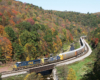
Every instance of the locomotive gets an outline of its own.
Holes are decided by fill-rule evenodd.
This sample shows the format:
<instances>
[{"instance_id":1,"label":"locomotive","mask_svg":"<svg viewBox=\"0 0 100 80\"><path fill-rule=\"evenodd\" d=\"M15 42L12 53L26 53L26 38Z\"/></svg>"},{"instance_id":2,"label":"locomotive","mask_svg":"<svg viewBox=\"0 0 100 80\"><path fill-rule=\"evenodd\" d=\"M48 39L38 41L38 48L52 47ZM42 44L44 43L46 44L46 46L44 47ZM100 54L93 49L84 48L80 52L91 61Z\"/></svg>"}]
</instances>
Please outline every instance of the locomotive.
<instances>
[{"instance_id":1,"label":"locomotive","mask_svg":"<svg viewBox=\"0 0 100 80\"><path fill-rule=\"evenodd\" d=\"M44 58L40 59L27 61L17 62L15 64L13 70L16 70L30 67L35 66L44 65L45 64L54 62L66 59L73 57L76 57L85 51L85 44L83 40L83 37L81 37L80 40L81 47L75 50L67 52L61 53L59 55L52 57L48 58Z\"/></svg>"}]
</instances>

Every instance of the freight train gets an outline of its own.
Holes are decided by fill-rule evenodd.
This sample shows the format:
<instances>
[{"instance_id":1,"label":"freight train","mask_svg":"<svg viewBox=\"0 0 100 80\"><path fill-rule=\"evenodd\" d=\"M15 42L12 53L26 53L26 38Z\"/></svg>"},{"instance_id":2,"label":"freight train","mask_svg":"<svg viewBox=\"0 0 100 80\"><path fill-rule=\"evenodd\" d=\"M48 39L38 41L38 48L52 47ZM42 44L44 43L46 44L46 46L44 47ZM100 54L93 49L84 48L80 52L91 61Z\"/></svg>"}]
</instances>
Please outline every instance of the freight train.
<instances>
[{"instance_id":1,"label":"freight train","mask_svg":"<svg viewBox=\"0 0 100 80\"><path fill-rule=\"evenodd\" d=\"M42 65L49 63L56 62L62 60L68 59L72 57L76 57L85 51L85 44L83 40L84 37L81 37L80 40L81 47L75 50L67 52L61 53L58 55L53 57L40 59L28 61L16 62L16 64L14 66L13 70L19 70L20 69L32 67Z\"/></svg>"}]
</instances>

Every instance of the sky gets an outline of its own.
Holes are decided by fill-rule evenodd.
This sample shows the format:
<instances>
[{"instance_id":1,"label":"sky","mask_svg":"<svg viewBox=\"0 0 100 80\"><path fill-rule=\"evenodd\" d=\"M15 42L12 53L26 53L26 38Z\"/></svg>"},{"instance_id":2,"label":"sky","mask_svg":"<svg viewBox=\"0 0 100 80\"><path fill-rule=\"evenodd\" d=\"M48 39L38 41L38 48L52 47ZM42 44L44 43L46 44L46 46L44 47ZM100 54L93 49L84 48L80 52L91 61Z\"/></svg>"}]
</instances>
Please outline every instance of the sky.
<instances>
[{"instance_id":1,"label":"sky","mask_svg":"<svg viewBox=\"0 0 100 80\"><path fill-rule=\"evenodd\" d=\"M89 13L87 12L91 13L100 12L100 0L16 0L19 1L29 3L30 3L37 6L41 7L46 10L50 10L65 11L71 11L83 13Z\"/></svg>"}]
</instances>

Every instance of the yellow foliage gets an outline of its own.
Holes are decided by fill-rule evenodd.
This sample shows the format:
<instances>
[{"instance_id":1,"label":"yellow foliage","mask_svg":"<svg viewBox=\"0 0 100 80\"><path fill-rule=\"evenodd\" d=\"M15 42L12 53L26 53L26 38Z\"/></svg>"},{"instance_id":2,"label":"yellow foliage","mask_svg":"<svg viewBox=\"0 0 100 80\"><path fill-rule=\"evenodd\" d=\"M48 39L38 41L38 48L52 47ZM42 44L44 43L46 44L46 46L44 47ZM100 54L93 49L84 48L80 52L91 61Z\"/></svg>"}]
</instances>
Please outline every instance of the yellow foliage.
<instances>
[{"instance_id":1,"label":"yellow foliage","mask_svg":"<svg viewBox=\"0 0 100 80\"><path fill-rule=\"evenodd\" d=\"M23 79L26 80L28 79L26 78L30 77L28 76L32 74L27 74L25 78Z\"/></svg>"},{"instance_id":2,"label":"yellow foliage","mask_svg":"<svg viewBox=\"0 0 100 80\"><path fill-rule=\"evenodd\" d=\"M71 68L70 68L68 73L67 80L76 80L76 76L75 71Z\"/></svg>"},{"instance_id":3,"label":"yellow foliage","mask_svg":"<svg viewBox=\"0 0 100 80\"><path fill-rule=\"evenodd\" d=\"M28 54L28 57L26 57L26 61L29 61L30 59Z\"/></svg>"},{"instance_id":4,"label":"yellow foliage","mask_svg":"<svg viewBox=\"0 0 100 80\"><path fill-rule=\"evenodd\" d=\"M20 39L18 39L19 44L22 46Z\"/></svg>"},{"instance_id":5,"label":"yellow foliage","mask_svg":"<svg viewBox=\"0 0 100 80\"><path fill-rule=\"evenodd\" d=\"M39 21L40 19L40 17L35 18Z\"/></svg>"},{"instance_id":6,"label":"yellow foliage","mask_svg":"<svg viewBox=\"0 0 100 80\"><path fill-rule=\"evenodd\" d=\"M35 24L39 24L38 20L37 22L36 20Z\"/></svg>"},{"instance_id":7,"label":"yellow foliage","mask_svg":"<svg viewBox=\"0 0 100 80\"><path fill-rule=\"evenodd\" d=\"M6 59L10 59L11 57L10 56L6 56Z\"/></svg>"}]
</instances>

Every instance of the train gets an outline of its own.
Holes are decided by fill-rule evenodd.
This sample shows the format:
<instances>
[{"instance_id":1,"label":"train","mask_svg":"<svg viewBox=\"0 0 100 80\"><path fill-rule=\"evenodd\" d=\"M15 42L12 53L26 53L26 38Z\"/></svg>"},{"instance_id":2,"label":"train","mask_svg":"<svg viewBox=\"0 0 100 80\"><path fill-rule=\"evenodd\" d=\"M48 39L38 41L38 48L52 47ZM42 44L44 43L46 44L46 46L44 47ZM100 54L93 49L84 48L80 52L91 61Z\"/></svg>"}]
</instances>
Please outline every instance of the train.
<instances>
[{"instance_id":1,"label":"train","mask_svg":"<svg viewBox=\"0 0 100 80\"><path fill-rule=\"evenodd\" d=\"M20 62L16 62L13 68L13 70L17 70L21 69L26 68L37 66L46 64L50 63L48 64L55 62L60 61L74 57L76 57L82 53L85 52L85 44L83 38L85 37L80 37L80 45L81 47L75 50L67 52L61 53L56 56L51 57L47 58L38 59L36 60L24 61Z\"/></svg>"}]
</instances>

